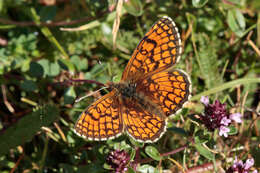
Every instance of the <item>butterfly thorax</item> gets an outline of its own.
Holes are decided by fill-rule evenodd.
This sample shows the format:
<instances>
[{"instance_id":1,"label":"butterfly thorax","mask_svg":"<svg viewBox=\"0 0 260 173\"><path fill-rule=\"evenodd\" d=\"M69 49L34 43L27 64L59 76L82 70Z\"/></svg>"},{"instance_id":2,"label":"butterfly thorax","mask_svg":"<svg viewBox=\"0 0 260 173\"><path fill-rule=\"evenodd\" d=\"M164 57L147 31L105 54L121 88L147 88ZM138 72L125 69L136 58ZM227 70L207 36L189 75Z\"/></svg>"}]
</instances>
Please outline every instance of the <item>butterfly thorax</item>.
<instances>
[{"instance_id":1,"label":"butterfly thorax","mask_svg":"<svg viewBox=\"0 0 260 173\"><path fill-rule=\"evenodd\" d=\"M129 99L136 99L134 98L138 97L137 95L136 88L136 84L132 82L122 82L116 83L108 82L107 85L112 89L116 89L117 93L118 96L119 94L122 98Z\"/></svg>"},{"instance_id":2,"label":"butterfly thorax","mask_svg":"<svg viewBox=\"0 0 260 173\"><path fill-rule=\"evenodd\" d=\"M137 84L134 82L124 82L114 83L110 82L106 84L111 88L115 89L117 92L116 96L117 95L123 103L123 105L127 105L130 108L135 108L135 109L139 107L141 109L146 110L150 113L161 117L166 117L164 113L162 111L159 105L153 100L147 96L147 92L146 94L143 92L138 90L137 88Z\"/></svg>"}]
</instances>

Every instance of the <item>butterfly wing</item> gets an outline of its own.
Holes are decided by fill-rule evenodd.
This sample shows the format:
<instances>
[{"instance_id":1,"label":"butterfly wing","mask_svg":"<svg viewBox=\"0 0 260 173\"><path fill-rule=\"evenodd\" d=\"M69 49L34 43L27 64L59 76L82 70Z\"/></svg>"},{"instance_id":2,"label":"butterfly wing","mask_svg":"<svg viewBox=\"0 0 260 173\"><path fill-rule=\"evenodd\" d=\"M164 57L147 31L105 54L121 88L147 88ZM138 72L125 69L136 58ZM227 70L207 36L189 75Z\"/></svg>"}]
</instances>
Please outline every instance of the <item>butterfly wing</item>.
<instances>
[{"instance_id":1,"label":"butterfly wing","mask_svg":"<svg viewBox=\"0 0 260 173\"><path fill-rule=\"evenodd\" d=\"M151 29L148 31L135 50L123 73L122 81L128 80L134 78L142 77L145 75L152 73L156 73L164 70L170 67L178 61L180 57L182 51L180 35L179 36L178 30L175 24L170 17L163 17L153 25Z\"/></svg>"},{"instance_id":2,"label":"butterfly wing","mask_svg":"<svg viewBox=\"0 0 260 173\"><path fill-rule=\"evenodd\" d=\"M74 129L77 134L86 138L89 140L93 140L98 141L111 139L121 134L123 129L123 126L120 113L120 106L119 102L118 97L115 96L115 90L114 90L102 97L87 108L80 116L75 125Z\"/></svg>"},{"instance_id":3,"label":"butterfly wing","mask_svg":"<svg viewBox=\"0 0 260 173\"><path fill-rule=\"evenodd\" d=\"M142 82L137 85L137 91L143 93L152 100L156 104L161 106L161 110L163 111L166 116L169 116L177 113L188 100L190 96L191 90L191 82L188 75L184 72L183 71L174 69L174 70L160 72L153 75L141 81Z\"/></svg>"},{"instance_id":4,"label":"butterfly wing","mask_svg":"<svg viewBox=\"0 0 260 173\"><path fill-rule=\"evenodd\" d=\"M166 129L166 124L167 122L164 117L156 115L153 113L149 112L136 102L132 100L128 100L128 104L123 106L122 117L125 129L128 135L132 137L135 141L147 143L155 142L165 133Z\"/></svg>"}]
</instances>

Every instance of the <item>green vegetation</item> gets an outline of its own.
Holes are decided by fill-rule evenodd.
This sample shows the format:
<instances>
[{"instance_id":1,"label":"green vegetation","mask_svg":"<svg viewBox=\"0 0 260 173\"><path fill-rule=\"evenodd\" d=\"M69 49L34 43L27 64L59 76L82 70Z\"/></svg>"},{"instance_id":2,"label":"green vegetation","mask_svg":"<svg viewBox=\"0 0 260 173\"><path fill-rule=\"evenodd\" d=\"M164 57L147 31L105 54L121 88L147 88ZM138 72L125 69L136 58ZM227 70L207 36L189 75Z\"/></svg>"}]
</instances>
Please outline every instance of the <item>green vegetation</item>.
<instances>
[{"instance_id":1,"label":"green vegetation","mask_svg":"<svg viewBox=\"0 0 260 173\"><path fill-rule=\"evenodd\" d=\"M0 0L0 159L0 172L79 172L89 172L94 173L111 172L115 158L120 156L127 161L126 167L128 172L161 172L166 169L175 172L187 172L204 168L209 172L220 172L231 167L236 157L244 162L251 157L255 160L250 172L260 167L260 102L260 0L230 0L212 1L204 0L180 1L152 0L148 1L134 0L28 0ZM86 141L78 136L73 132L74 125L81 112L98 98L109 90L102 90L83 100L76 103L76 99L101 88L100 83L105 83L109 81L118 82L133 51L149 28L162 16L169 16L174 20L180 32L184 50L180 61L175 67L186 71L190 76L192 83L192 98L181 112L169 120L166 134L155 143L141 144L134 141L125 134L115 139L101 142ZM211 132L199 117L207 113L207 103L203 105L200 101L201 96L209 96L210 104L215 105L210 110L220 109L214 101L218 100L226 105L225 110L228 116L234 113L242 113L242 123L233 123L229 128L228 137L220 136L217 129ZM113 30L113 25L120 14L120 24L118 30ZM90 80L83 82L78 82L74 80Z\"/></svg>"}]
</instances>

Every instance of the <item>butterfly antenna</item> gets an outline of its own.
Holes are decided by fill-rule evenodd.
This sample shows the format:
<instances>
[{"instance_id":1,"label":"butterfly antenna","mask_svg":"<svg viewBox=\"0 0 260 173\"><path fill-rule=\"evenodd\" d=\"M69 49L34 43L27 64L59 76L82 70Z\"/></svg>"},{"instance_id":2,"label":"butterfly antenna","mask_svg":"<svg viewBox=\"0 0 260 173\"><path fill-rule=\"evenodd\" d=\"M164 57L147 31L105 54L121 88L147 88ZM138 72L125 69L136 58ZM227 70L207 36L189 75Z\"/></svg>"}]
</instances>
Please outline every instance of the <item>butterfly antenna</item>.
<instances>
[{"instance_id":1,"label":"butterfly antenna","mask_svg":"<svg viewBox=\"0 0 260 173\"><path fill-rule=\"evenodd\" d=\"M106 86L104 87L103 87L97 90L86 95L75 100L76 104L77 103L86 98L93 95L102 90L105 89L109 88L110 87Z\"/></svg>"}]
</instances>

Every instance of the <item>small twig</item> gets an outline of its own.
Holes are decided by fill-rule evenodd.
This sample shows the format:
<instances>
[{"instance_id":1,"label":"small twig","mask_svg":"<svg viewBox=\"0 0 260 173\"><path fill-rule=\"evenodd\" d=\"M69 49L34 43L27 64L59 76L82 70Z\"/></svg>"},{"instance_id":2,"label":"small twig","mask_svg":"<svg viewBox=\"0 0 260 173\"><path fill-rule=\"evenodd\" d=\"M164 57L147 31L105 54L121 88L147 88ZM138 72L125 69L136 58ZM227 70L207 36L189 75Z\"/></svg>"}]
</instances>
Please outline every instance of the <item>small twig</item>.
<instances>
[{"instance_id":1,"label":"small twig","mask_svg":"<svg viewBox=\"0 0 260 173\"><path fill-rule=\"evenodd\" d=\"M82 100L95 94L104 89L109 88L107 86L105 87L103 87L97 90L86 95L75 100L76 103L80 102Z\"/></svg>"},{"instance_id":2,"label":"small twig","mask_svg":"<svg viewBox=\"0 0 260 173\"><path fill-rule=\"evenodd\" d=\"M37 103L27 98L23 97L21 99L22 102L26 103L35 107L39 106L38 105Z\"/></svg>"},{"instance_id":3,"label":"small twig","mask_svg":"<svg viewBox=\"0 0 260 173\"><path fill-rule=\"evenodd\" d=\"M113 50L117 49L116 48L116 39L119 28L120 22L120 18L121 12L123 5L123 0L119 0L117 4L116 11L116 17L114 21L112 32L113 38Z\"/></svg>"},{"instance_id":4,"label":"small twig","mask_svg":"<svg viewBox=\"0 0 260 173\"><path fill-rule=\"evenodd\" d=\"M9 111L12 113L16 112L15 111L14 109L7 99L6 93L6 89L5 85L2 84L1 87L2 92L3 96L4 103Z\"/></svg>"},{"instance_id":5,"label":"small twig","mask_svg":"<svg viewBox=\"0 0 260 173\"><path fill-rule=\"evenodd\" d=\"M179 163L175 160L171 158L167 158L174 163L178 168L182 170L182 173L186 173L185 168Z\"/></svg>"},{"instance_id":6,"label":"small twig","mask_svg":"<svg viewBox=\"0 0 260 173\"><path fill-rule=\"evenodd\" d=\"M100 86L106 86L106 85L100 82L94 80L90 80L76 79L68 79L70 80L66 80L63 82L58 82L54 84L69 85L70 85L74 82L77 83L75 82L81 83L79 82L85 83L96 84Z\"/></svg>"},{"instance_id":7,"label":"small twig","mask_svg":"<svg viewBox=\"0 0 260 173\"><path fill-rule=\"evenodd\" d=\"M184 149L188 147L188 144L184 145L184 146L172 151L161 154L161 156L165 157L166 156L172 155L179 152L184 150Z\"/></svg>"},{"instance_id":8,"label":"small twig","mask_svg":"<svg viewBox=\"0 0 260 173\"><path fill-rule=\"evenodd\" d=\"M252 40L249 40L248 42L250 46L254 49L258 56L260 57L260 51L258 47L256 46Z\"/></svg>"},{"instance_id":9,"label":"small twig","mask_svg":"<svg viewBox=\"0 0 260 173\"><path fill-rule=\"evenodd\" d=\"M10 173L14 173L14 172L18 166L20 162L23 158L24 157L24 153L22 149L22 153L19 158L15 164L15 166L11 169Z\"/></svg>"},{"instance_id":10,"label":"small twig","mask_svg":"<svg viewBox=\"0 0 260 173\"><path fill-rule=\"evenodd\" d=\"M188 144L184 145L184 146L177 149L173 150L172 151L161 154L160 155L160 156L165 157L179 152L185 150L183 149L187 148ZM146 163L154 160L151 158L145 158L147 159L139 160L141 161L137 162L141 164Z\"/></svg>"},{"instance_id":11,"label":"small twig","mask_svg":"<svg viewBox=\"0 0 260 173\"><path fill-rule=\"evenodd\" d=\"M39 170L38 172L43 172L44 167L47 155L48 149L49 138L47 135L44 142L44 145L42 157L40 161Z\"/></svg>"},{"instance_id":12,"label":"small twig","mask_svg":"<svg viewBox=\"0 0 260 173\"><path fill-rule=\"evenodd\" d=\"M140 160L140 148L138 147L134 148L136 149L135 161L137 164Z\"/></svg>"},{"instance_id":13,"label":"small twig","mask_svg":"<svg viewBox=\"0 0 260 173\"><path fill-rule=\"evenodd\" d=\"M60 135L62 139L66 144L67 142L67 140L63 132L59 126L55 121L54 124L54 125L58 131L58 132Z\"/></svg>"},{"instance_id":14,"label":"small twig","mask_svg":"<svg viewBox=\"0 0 260 173\"><path fill-rule=\"evenodd\" d=\"M253 31L250 31L247 37L247 41L248 43L254 50L257 54L260 59L260 52L259 48L255 45L253 41L250 39L253 33Z\"/></svg>"},{"instance_id":15,"label":"small twig","mask_svg":"<svg viewBox=\"0 0 260 173\"><path fill-rule=\"evenodd\" d=\"M212 163L205 163L205 164L197 166L190 168L187 170L186 169L186 173L201 173L215 169L214 168L214 164ZM220 161L216 161L216 167L221 168L220 165L221 167L221 163ZM221 170L217 170L221 172L219 173L225 172Z\"/></svg>"},{"instance_id":16,"label":"small twig","mask_svg":"<svg viewBox=\"0 0 260 173\"><path fill-rule=\"evenodd\" d=\"M225 4L231 5L235 5L233 3L227 0L223 0L221 1Z\"/></svg>"},{"instance_id":17,"label":"small twig","mask_svg":"<svg viewBox=\"0 0 260 173\"><path fill-rule=\"evenodd\" d=\"M80 23L85 22L96 19L96 17L100 17L110 11L105 11L101 13L94 17L87 17L80 19L71 21L67 21L51 22L41 22L39 25L34 22L28 21L21 22L0 18L0 23L4 24L15 25L19 27L34 26L46 26L50 27L63 26L67 26L76 24Z\"/></svg>"}]
</instances>

